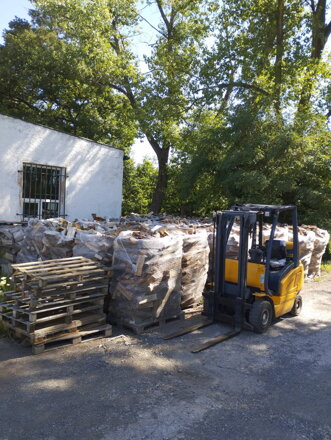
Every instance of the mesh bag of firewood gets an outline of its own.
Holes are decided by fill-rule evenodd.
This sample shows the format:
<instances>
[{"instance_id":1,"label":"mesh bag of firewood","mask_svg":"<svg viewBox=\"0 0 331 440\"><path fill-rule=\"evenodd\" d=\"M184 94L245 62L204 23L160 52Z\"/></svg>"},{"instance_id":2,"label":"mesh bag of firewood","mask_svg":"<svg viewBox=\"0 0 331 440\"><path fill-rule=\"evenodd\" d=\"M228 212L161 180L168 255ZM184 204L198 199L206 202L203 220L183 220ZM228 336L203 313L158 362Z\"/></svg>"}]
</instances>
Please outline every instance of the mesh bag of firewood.
<instances>
[{"instance_id":1,"label":"mesh bag of firewood","mask_svg":"<svg viewBox=\"0 0 331 440\"><path fill-rule=\"evenodd\" d=\"M17 256L17 263L22 263L34 261L72 257L72 252L74 241L73 239L66 236L66 229L67 221L60 219L52 219L48 220L30 220L24 231L24 240L21 241L20 250Z\"/></svg>"},{"instance_id":2,"label":"mesh bag of firewood","mask_svg":"<svg viewBox=\"0 0 331 440\"><path fill-rule=\"evenodd\" d=\"M306 227L313 231L315 234L314 248L312 254L311 259L308 270L308 276L314 278L312 277L320 276L320 272L322 257L325 251L330 239L330 234L325 230L313 226L311 227Z\"/></svg>"},{"instance_id":3,"label":"mesh bag of firewood","mask_svg":"<svg viewBox=\"0 0 331 440\"><path fill-rule=\"evenodd\" d=\"M286 242L289 241L289 234L288 225L277 225L275 230L274 239L275 240L281 240ZM263 233L262 231L263 239L263 245L266 245L266 241L269 240L271 231L271 225L269 224L264 224L263 227ZM258 227L257 229L257 242L258 240Z\"/></svg>"},{"instance_id":4,"label":"mesh bag of firewood","mask_svg":"<svg viewBox=\"0 0 331 440\"><path fill-rule=\"evenodd\" d=\"M299 258L304 267L305 278L306 276L307 278L309 266L311 261L312 255L314 249L315 237L315 233L306 229L303 227L299 227L298 242L299 240Z\"/></svg>"},{"instance_id":5,"label":"mesh bag of firewood","mask_svg":"<svg viewBox=\"0 0 331 440\"><path fill-rule=\"evenodd\" d=\"M0 259L1 273L9 276L12 272L11 265L16 262L17 254L19 251L21 246L21 242L24 237L23 227L20 225L5 225L0 227Z\"/></svg>"},{"instance_id":6,"label":"mesh bag of firewood","mask_svg":"<svg viewBox=\"0 0 331 440\"><path fill-rule=\"evenodd\" d=\"M140 238L140 232L124 231L119 234L114 243L113 264L113 274L110 289L109 314L110 318L113 322L127 326L138 333L151 324L179 316L181 310L180 306L181 298L181 265L183 240L181 236L167 236L160 238L148 237Z\"/></svg>"},{"instance_id":7,"label":"mesh bag of firewood","mask_svg":"<svg viewBox=\"0 0 331 440\"><path fill-rule=\"evenodd\" d=\"M30 220L27 226L24 231L24 238L21 242L20 252L18 252L16 262L21 263L36 261L44 259L42 254L43 244L43 238L45 233L48 229L46 225L38 221Z\"/></svg>"},{"instance_id":8,"label":"mesh bag of firewood","mask_svg":"<svg viewBox=\"0 0 331 440\"><path fill-rule=\"evenodd\" d=\"M75 243L73 249L73 256L82 256L101 263L106 266L111 266L113 253L113 246L115 237L106 235L95 231L91 230L89 231L77 231L75 239Z\"/></svg>"},{"instance_id":9,"label":"mesh bag of firewood","mask_svg":"<svg viewBox=\"0 0 331 440\"><path fill-rule=\"evenodd\" d=\"M42 252L42 259L47 259L45 260L51 259L68 258L73 256L73 250L74 240L66 236L64 232L60 232L51 230L50 231L46 230L42 240L43 245Z\"/></svg>"},{"instance_id":10,"label":"mesh bag of firewood","mask_svg":"<svg viewBox=\"0 0 331 440\"><path fill-rule=\"evenodd\" d=\"M304 267L304 273L306 278L308 274L308 269L310 264L315 242L315 231L309 230L303 226L299 226L298 229L299 253L299 258ZM289 241L293 241L293 230L291 226L289 228Z\"/></svg>"},{"instance_id":11,"label":"mesh bag of firewood","mask_svg":"<svg viewBox=\"0 0 331 440\"><path fill-rule=\"evenodd\" d=\"M182 292L181 307L184 308L197 304L201 301L204 288L207 278L209 259L209 247L206 230L201 230L196 234L183 236L183 246L182 269Z\"/></svg>"}]
</instances>

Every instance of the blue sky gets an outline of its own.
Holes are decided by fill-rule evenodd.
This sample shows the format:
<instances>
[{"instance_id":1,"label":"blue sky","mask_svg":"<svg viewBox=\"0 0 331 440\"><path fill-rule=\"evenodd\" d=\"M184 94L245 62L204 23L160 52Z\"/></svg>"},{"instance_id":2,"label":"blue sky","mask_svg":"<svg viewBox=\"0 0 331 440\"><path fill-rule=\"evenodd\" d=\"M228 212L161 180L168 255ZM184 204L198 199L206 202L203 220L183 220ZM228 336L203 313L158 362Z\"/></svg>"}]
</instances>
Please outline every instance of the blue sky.
<instances>
[{"instance_id":1,"label":"blue sky","mask_svg":"<svg viewBox=\"0 0 331 440\"><path fill-rule=\"evenodd\" d=\"M23 18L28 18L28 9L32 7L30 1L26 0L0 0L0 30L1 36L4 29L7 28L9 22L16 16Z\"/></svg>"}]
</instances>

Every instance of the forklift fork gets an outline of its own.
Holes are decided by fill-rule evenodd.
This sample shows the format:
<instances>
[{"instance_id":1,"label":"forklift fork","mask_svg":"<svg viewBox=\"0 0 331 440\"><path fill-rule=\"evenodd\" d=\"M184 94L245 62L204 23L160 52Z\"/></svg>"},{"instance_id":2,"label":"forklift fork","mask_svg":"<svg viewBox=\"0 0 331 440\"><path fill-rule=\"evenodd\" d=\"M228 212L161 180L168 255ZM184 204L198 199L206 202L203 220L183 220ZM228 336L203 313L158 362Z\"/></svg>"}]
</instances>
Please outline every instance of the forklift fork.
<instances>
[{"instance_id":1,"label":"forklift fork","mask_svg":"<svg viewBox=\"0 0 331 440\"><path fill-rule=\"evenodd\" d=\"M212 324L218 322L230 321L233 327L231 331L208 340L201 345L192 348L191 352L196 353L229 339L239 334L242 330L245 318L245 302L247 265L248 243L248 236L251 226L256 222L256 218L255 214L244 212L226 212L217 214L216 243L215 287L214 292L209 292L208 311L209 318L189 327L164 336L166 340L181 336ZM234 221L236 217L239 218L240 224L239 258L238 265L238 283L229 285L225 280L226 247ZM227 306L231 307L234 313L231 315L226 314Z\"/></svg>"}]
</instances>

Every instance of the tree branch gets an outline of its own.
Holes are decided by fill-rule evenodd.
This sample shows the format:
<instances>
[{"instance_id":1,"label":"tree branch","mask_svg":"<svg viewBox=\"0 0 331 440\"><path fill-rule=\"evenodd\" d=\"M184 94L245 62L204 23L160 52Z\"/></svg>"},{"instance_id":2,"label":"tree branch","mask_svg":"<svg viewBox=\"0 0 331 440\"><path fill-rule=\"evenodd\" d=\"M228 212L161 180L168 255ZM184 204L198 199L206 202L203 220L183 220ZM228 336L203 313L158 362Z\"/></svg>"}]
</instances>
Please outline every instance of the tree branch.
<instances>
[{"instance_id":1,"label":"tree branch","mask_svg":"<svg viewBox=\"0 0 331 440\"><path fill-rule=\"evenodd\" d=\"M243 88L256 91L261 93L267 96L270 96L270 93L265 90L259 86L252 84L244 83L246 82L234 81L236 82L226 83L221 83L211 87L216 88L221 88L219 89L226 88L235 88L235 87L239 88ZM196 90L196 93L207 90L207 87L205 87L200 89Z\"/></svg>"},{"instance_id":2,"label":"tree branch","mask_svg":"<svg viewBox=\"0 0 331 440\"><path fill-rule=\"evenodd\" d=\"M162 35L162 36L166 38L168 36L154 26L145 18L140 14L139 13L139 17L142 19L150 26L156 31Z\"/></svg>"},{"instance_id":3,"label":"tree branch","mask_svg":"<svg viewBox=\"0 0 331 440\"><path fill-rule=\"evenodd\" d=\"M145 132L146 133L144 133L148 141L152 147L158 158L160 158L159 157L161 153L162 148L160 147L158 142L153 135L151 135Z\"/></svg>"},{"instance_id":4,"label":"tree branch","mask_svg":"<svg viewBox=\"0 0 331 440\"><path fill-rule=\"evenodd\" d=\"M18 97L14 97L8 96L8 99L13 102L15 103L19 103L23 104L29 108L39 113L41 113L41 110L37 107L27 101L26 101L23 99Z\"/></svg>"},{"instance_id":5,"label":"tree branch","mask_svg":"<svg viewBox=\"0 0 331 440\"><path fill-rule=\"evenodd\" d=\"M171 33L171 29L170 24L162 7L161 2L160 0L156 0L157 5L162 18L166 26L168 34L168 38Z\"/></svg>"}]
</instances>

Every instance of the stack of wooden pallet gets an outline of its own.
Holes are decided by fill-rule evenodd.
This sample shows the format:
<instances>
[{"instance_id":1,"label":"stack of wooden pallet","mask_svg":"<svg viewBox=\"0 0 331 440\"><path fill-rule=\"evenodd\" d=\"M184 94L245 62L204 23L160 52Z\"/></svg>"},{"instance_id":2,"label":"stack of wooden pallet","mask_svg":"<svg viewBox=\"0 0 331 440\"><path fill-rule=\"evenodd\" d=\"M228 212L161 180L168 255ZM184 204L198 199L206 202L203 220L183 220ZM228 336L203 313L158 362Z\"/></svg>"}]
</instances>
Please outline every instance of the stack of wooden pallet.
<instances>
[{"instance_id":1,"label":"stack of wooden pallet","mask_svg":"<svg viewBox=\"0 0 331 440\"><path fill-rule=\"evenodd\" d=\"M107 294L110 275L110 268L105 268L86 258L79 257L61 259L13 265L14 272L13 277L14 291L4 293L5 301L0 304L0 318L4 326L13 332L15 336L32 344L32 350L34 354L42 352L48 344L59 341L69 340L74 344L91 335L111 336L111 326L106 324L106 316L103 311L104 305L104 299Z\"/></svg>"}]
</instances>

